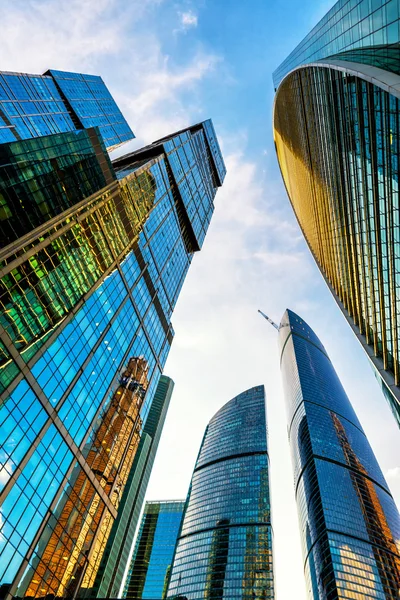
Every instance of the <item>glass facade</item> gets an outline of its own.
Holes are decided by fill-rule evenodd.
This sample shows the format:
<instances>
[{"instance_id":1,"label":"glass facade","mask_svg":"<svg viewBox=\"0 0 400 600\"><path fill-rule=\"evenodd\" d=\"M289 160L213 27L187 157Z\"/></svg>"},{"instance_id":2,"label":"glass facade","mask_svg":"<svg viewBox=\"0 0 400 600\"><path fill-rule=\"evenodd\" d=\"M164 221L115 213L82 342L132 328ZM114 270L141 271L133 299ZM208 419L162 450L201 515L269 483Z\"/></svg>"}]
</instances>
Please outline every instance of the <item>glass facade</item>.
<instances>
[{"instance_id":1,"label":"glass facade","mask_svg":"<svg viewBox=\"0 0 400 600\"><path fill-rule=\"evenodd\" d=\"M0 72L0 143L22 140L93 127L99 127L100 135L106 147L110 150L135 137L100 76L96 76L50 70L43 75L36 75L6 72Z\"/></svg>"},{"instance_id":2,"label":"glass facade","mask_svg":"<svg viewBox=\"0 0 400 600\"><path fill-rule=\"evenodd\" d=\"M149 480L174 386L174 382L169 378L161 375L154 397L150 406L149 413L142 431L139 444L121 501L117 516L108 540L93 589L93 594L100 598L113 597L118 597L129 556ZM176 542L177 532L175 536L174 547Z\"/></svg>"},{"instance_id":3,"label":"glass facade","mask_svg":"<svg viewBox=\"0 0 400 600\"><path fill-rule=\"evenodd\" d=\"M50 70L46 73L52 77L59 91L75 118L82 128L99 127L100 134L106 146L110 149L114 148L134 137L133 133L105 84L100 76Z\"/></svg>"},{"instance_id":4,"label":"glass facade","mask_svg":"<svg viewBox=\"0 0 400 600\"><path fill-rule=\"evenodd\" d=\"M275 74L279 85L276 95L274 113L274 136L279 165L292 206L311 251L338 304L361 342L381 379L385 395L400 426L400 206L399 201L400 115L400 59L399 30L400 8L397 0L377 2L338 2L321 22L293 52ZM391 30L397 32L392 46L386 40ZM366 31L370 32L364 39L359 36Z\"/></svg>"},{"instance_id":5,"label":"glass facade","mask_svg":"<svg viewBox=\"0 0 400 600\"><path fill-rule=\"evenodd\" d=\"M83 130L57 134L0 145L0 248L17 240L37 227L105 187L113 179L112 168L98 129Z\"/></svg>"},{"instance_id":6,"label":"glass facade","mask_svg":"<svg viewBox=\"0 0 400 600\"><path fill-rule=\"evenodd\" d=\"M383 600L398 598L400 591L400 516L368 441L322 344L310 327L296 314L288 309L282 319L279 330L279 342L294 478L295 490L302 544L308 597L313 600L360 599L373 598Z\"/></svg>"},{"instance_id":7,"label":"glass facade","mask_svg":"<svg viewBox=\"0 0 400 600\"><path fill-rule=\"evenodd\" d=\"M228 600L274 598L272 547L272 534L269 491L269 462L267 450L267 435L264 386L257 386L246 391L231 400L213 417L207 427L194 470L187 500L182 526L175 553L167 594L167 598L208 599L219 599Z\"/></svg>"},{"instance_id":8,"label":"glass facade","mask_svg":"<svg viewBox=\"0 0 400 600\"><path fill-rule=\"evenodd\" d=\"M158 502L146 502L127 580L123 596L129 600L160 600L165 597L165 591L168 577L181 524L185 501L162 501Z\"/></svg>"},{"instance_id":9,"label":"glass facade","mask_svg":"<svg viewBox=\"0 0 400 600\"><path fill-rule=\"evenodd\" d=\"M202 240L194 238L192 222L199 218L204 233L211 217L217 182L211 177L215 168L205 132L200 128L194 136L189 130L170 137L149 158L145 149L111 166L98 140L93 147L107 185L81 201L75 196L66 207L56 196L69 189L67 183L54 188L54 216L0 251L0 362L1 396L0 419L0 514L2 526L0 541L0 591L2 598L9 593L17 597L83 597L91 595L126 487L130 485L130 476L157 385L172 342L173 332L170 318L194 252L200 248ZM197 182L195 201L186 179ZM198 137L208 153L198 151ZM30 212L35 198L27 194ZM45 151L42 156L45 165L48 157ZM189 215L185 209L194 202ZM205 158L213 164L201 165Z\"/></svg>"},{"instance_id":10,"label":"glass facade","mask_svg":"<svg viewBox=\"0 0 400 600\"><path fill-rule=\"evenodd\" d=\"M400 74L400 21L399 0L339 0L289 55L276 70L273 75L275 88L287 74L298 66L310 63L329 57L336 57L341 60L359 62L376 66L395 73Z\"/></svg>"}]
</instances>

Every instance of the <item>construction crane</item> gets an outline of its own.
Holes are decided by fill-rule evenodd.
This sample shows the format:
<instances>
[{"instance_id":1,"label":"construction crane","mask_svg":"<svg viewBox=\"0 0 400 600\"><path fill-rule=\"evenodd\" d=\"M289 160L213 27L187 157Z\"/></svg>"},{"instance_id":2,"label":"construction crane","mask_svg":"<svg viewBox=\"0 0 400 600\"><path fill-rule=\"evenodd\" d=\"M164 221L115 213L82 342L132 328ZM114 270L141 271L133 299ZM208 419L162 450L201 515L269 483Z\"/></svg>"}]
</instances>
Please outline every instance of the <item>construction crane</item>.
<instances>
[{"instance_id":1,"label":"construction crane","mask_svg":"<svg viewBox=\"0 0 400 600\"><path fill-rule=\"evenodd\" d=\"M277 330L279 330L279 326L271 319L265 314L260 310L258 310L258 314L259 313Z\"/></svg>"}]
</instances>

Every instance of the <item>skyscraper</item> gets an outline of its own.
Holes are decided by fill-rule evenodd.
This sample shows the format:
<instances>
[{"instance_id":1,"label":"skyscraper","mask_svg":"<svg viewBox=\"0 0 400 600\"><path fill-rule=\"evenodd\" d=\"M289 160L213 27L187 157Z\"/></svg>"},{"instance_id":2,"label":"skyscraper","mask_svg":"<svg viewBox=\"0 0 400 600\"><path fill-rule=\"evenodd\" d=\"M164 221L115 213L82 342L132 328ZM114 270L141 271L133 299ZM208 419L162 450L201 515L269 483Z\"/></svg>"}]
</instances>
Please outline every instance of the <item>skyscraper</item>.
<instances>
[{"instance_id":1,"label":"skyscraper","mask_svg":"<svg viewBox=\"0 0 400 600\"><path fill-rule=\"evenodd\" d=\"M174 382L163 374L160 379L150 407L147 419L141 433L140 440L122 497L117 516L108 539L94 585L93 594L100 598L117 597L122 583L140 514L166 416L174 386Z\"/></svg>"},{"instance_id":2,"label":"skyscraper","mask_svg":"<svg viewBox=\"0 0 400 600\"><path fill-rule=\"evenodd\" d=\"M264 386L257 386L242 393L223 406L210 421L207 427L196 463L190 487L181 530L172 567L167 598L184 597L188 600L241 598L246 599L274 598L272 547L272 534L269 491L269 467Z\"/></svg>"},{"instance_id":3,"label":"skyscraper","mask_svg":"<svg viewBox=\"0 0 400 600\"><path fill-rule=\"evenodd\" d=\"M368 0L340 0L333 7L286 59L275 72L274 137L279 164L289 198L308 245L332 294L372 362L395 417L400 425L400 221L399 213L400 97L400 10L398 1L372 2Z\"/></svg>"},{"instance_id":4,"label":"skyscraper","mask_svg":"<svg viewBox=\"0 0 400 600\"><path fill-rule=\"evenodd\" d=\"M181 524L185 501L161 501L159 502L146 502L128 576L125 587L124 597L130 600L162 600L165 594L167 581Z\"/></svg>"},{"instance_id":5,"label":"skyscraper","mask_svg":"<svg viewBox=\"0 0 400 600\"><path fill-rule=\"evenodd\" d=\"M349 598L371 598L393 600L400 595L400 516L372 450L323 345L307 323L288 309L282 319L279 329L279 345L295 486L308 596L312 600L335 600Z\"/></svg>"},{"instance_id":6,"label":"skyscraper","mask_svg":"<svg viewBox=\"0 0 400 600\"><path fill-rule=\"evenodd\" d=\"M23 140L70 131L99 127L100 136L106 147L110 150L129 140L134 139L134 135L102 79L98 76L50 70L43 75L35 75L20 73L0 72L0 143Z\"/></svg>"},{"instance_id":7,"label":"skyscraper","mask_svg":"<svg viewBox=\"0 0 400 600\"><path fill-rule=\"evenodd\" d=\"M2 527L0 542L0 589L2 597L91 596L120 505L128 485L149 411L173 337L170 318L194 253L200 250L211 218L215 194L226 173L211 121L203 122L110 163L99 126L2 144L4 174L12 170L11 177L3 176L0 200L7 246L0 250L1 272L0 368L1 392L0 504ZM70 93L67 86L62 93L74 103L82 92ZM126 534L120 528L115 537L116 544ZM141 455L144 461L151 459L151 450ZM129 523L120 519L119 526L129 528Z\"/></svg>"}]
</instances>

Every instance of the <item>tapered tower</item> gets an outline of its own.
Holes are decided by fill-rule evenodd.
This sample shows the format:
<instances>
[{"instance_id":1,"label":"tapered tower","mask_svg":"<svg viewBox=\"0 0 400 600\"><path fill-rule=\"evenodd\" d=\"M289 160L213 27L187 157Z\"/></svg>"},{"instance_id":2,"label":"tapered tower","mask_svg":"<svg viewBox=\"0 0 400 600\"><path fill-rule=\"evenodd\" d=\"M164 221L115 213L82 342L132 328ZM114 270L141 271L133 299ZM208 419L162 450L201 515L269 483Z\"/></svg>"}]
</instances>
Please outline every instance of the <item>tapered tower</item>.
<instances>
[{"instance_id":1,"label":"tapered tower","mask_svg":"<svg viewBox=\"0 0 400 600\"><path fill-rule=\"evenodd\" d=\"M383 475L363 430L322 343L308 325L296 314L287 309L282 319L279 329L279 347L288 421L288 428L294 473L295 491L299 517L308 597L314 600L333 600L349 598L375 598L391 600L400 596L400 516Z\"/></svg>"},{"instance_id":2,"label":"tapered tower","mask_svg":"<svg viewBox=\"0 0 400 600\"><path fill-rule=\"evenodd\" d=\"M269 462L267 450L267 437L264 386L257 386L246 391L231 400L212 418L206 430L193 474L180 534L173 563L167 598L186 598L190 600L227 600L232 598L255 599L274 599L272 549L272 535L269 488Z\"/></svg>"}]
</instances>

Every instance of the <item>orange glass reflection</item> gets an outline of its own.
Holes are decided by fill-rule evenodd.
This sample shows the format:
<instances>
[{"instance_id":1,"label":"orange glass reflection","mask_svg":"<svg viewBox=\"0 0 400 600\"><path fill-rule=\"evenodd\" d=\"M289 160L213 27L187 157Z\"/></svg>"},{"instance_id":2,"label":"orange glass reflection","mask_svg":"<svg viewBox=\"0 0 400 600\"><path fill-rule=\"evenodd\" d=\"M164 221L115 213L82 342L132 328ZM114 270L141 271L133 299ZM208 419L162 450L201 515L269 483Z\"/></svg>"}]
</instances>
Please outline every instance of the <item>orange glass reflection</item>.
<instances>
[{"instance_id":1,"label":"orange glass reflection","mask_svg":"<svg viewBox=\"0 0 400 600\"><path fill-rule=\"evenodd\" d=\"M89 587L93 585L114 519L82 468L77 464L72 474L69 487L61 498L53 519L43 534L38 546L35 568L29 571L25 580L26 589L25 596L32 597L42 597L49 593L57 596L70 595L78 586ZM123 491L139 444L142 423L140 412L148 385L148 363L143 357L132 357L120 378L118 387L114 393L110 403L101 417L92 439L87 443L86 460L113 505L117 508Z\"/></svg>"}]
</instances>

